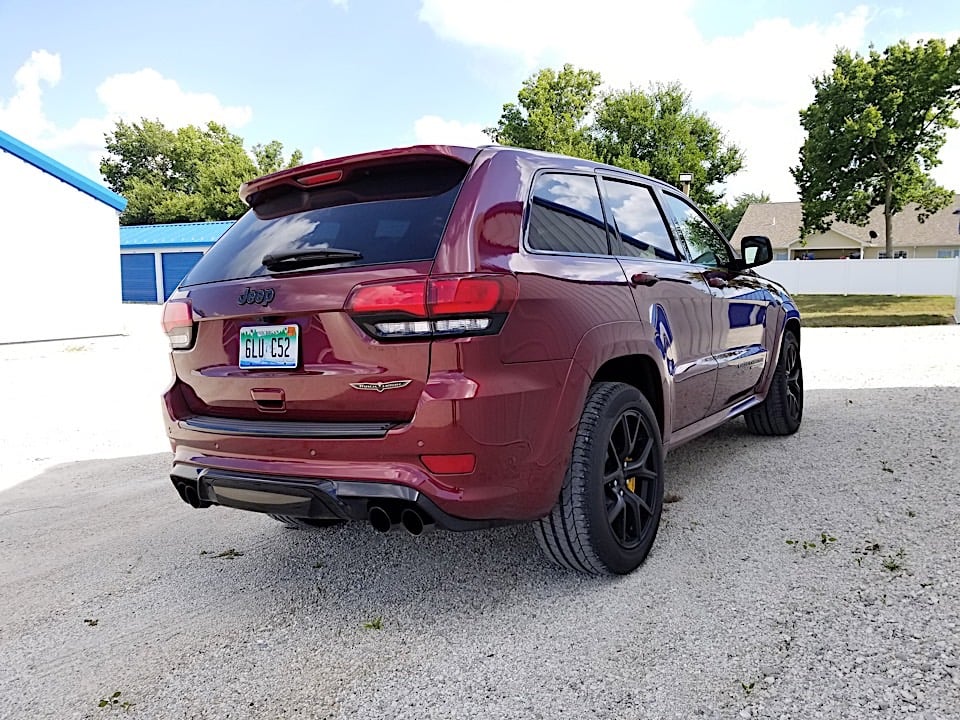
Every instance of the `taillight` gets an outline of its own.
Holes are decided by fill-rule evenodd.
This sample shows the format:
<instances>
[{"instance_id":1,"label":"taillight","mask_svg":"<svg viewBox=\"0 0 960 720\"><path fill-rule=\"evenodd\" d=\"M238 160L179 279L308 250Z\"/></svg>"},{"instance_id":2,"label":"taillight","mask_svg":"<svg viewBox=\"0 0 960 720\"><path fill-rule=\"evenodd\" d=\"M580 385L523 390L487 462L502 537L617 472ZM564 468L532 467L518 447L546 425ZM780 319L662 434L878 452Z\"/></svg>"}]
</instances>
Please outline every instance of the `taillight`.
<instances>
[{"instance_id":1,"label":"taillight","mask_svg":"<svg viewBox=\"0 0 960 720\"><path fill-rule=\"evenodd\" d=\"M187 299L181 300L170 300L165 303L163 309L162 323L164 331L167 335L172 349L185 349L190 348L193 342L194 322L191 302Z\"/></svg>"},{"instance_id":2,"label":"taillight","mask_svg":"<svg viewBox=\"0 0 960 720\"><path fill-rule=\"evenodd\" d=\"M427 304L426 280L420 280L396 283L359 286L353 291L347 302L347 310L355 315L378 314L402 314L417 317L427 317Z\"/></svg>"},{"instance_id":3,"label":"taillight","mask_svg":"<svg viewBox=\"0 0 960 720\"><path fill-rule=\"evenodd\" d=\"M517 296L517 281L512 275L468 275L360 285L354 288L346 302L345 309L367 333L378 339L412 339L438 337L457 337L492 334L499 331Z\"/></svg>"}]
</instances>

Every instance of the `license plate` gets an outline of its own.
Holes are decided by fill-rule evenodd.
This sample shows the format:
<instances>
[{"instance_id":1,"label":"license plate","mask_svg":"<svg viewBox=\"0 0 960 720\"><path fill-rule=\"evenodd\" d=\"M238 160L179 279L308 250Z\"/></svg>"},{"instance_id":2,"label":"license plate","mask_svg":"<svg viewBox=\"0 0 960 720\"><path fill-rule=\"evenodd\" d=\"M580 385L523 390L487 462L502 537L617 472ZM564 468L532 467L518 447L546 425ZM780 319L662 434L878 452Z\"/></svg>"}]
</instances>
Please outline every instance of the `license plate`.
<instances>
[{"instance_id":1,"label":"license plate","mask_svg":"<svg viewBox=\"0 0 960 720\"><path fill-rule=\"evenodd\" d=\"M240 333L239 367L252 369L261 368L294 368L298 367L299 329L297 325L254 326L242 327Z\"/></svg>"}]
</instances>

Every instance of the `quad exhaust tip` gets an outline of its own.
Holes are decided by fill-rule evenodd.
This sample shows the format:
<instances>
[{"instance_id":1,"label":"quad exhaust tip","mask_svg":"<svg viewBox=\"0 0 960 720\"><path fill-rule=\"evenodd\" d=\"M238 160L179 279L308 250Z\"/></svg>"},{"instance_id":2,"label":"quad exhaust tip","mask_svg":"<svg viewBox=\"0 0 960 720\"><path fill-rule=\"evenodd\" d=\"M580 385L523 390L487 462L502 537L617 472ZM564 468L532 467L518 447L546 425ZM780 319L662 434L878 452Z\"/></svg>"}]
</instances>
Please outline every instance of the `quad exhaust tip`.
<instances>
[{"instance_id":1,"label":"quad exhaust tip","mask_svg":"<svg viewBox=\"0 0 960 720\"><path fill-rule=\"evenodd\" d=\"M200 498L198 491L195 485L184 482L176 482L175 487L182 500L196 509L200 509L209 507L211 503Z\"/></svg>"},{"instance_id":2,"label":"quad exhaust tip","mask_svg":"<svg viewBox=\"0 0 960 720\"><path fill-rule=\"evenodd\" d=\"M373 529L381 533L388 533L400 525L413 536L419 536L433 529L435 525L432 519L425 515L418 509L411 507L404 508L398 515L379 505L373 505L368 512L368 521Z\"/></svg>"}]
</instances>

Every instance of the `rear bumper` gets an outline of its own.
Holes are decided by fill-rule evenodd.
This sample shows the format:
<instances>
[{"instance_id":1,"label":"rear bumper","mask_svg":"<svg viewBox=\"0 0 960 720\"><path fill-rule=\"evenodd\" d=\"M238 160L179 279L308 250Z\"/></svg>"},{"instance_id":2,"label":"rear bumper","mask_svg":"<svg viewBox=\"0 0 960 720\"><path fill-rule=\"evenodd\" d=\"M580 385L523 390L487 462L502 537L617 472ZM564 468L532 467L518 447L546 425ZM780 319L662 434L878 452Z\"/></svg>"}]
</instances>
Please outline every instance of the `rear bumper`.
<instances>
[{"instance_id":1,"label":"rear bumper","mask_svg":"<svg viewBox=\"0 0 960 720\"><path fill-rule=\"evenodd\" d=\"M506 521L462 519L445 513L427 497L408 487L394 484L335 480L319 480L290 477L272 477L203 468L177 463L171 472L171 480L183 500L196 507L219 505L244 510L311 519L366 521L373 506L385 507L394 516L406 507L415 507L442 529L457 531L477 530L510 523Z\"/></svg>"},{"instance_id":2,"label":"rear bumper","mask_svg":"<svg viewBox=\"0 0 960 720\"><path fill-rule=\"evenodd\" d=\"M489 363L490 373L433 373L410 423L400 425L369 423L296 423L264 417L262 421L239 421L194 415L185 404L178 380L164 396L165 425L180 478L197 483L203 470L215 478L237 477L296 488L294 503L306 492L317 505L299 512L330 512L326 517L365 518L366 504L386 487L418 505L433 504L437 524L455 529L459 521L493 524L529 521L543 516L554 506L568 461L583 398L568 398L571 362L562 360L499 366ZM426 469L421 456L471 454L477 459L474 472L463 474L437 474ZM221 496L207 501L239 507L236 493L228 502ZM294 515L281 509L267 509L259 503L246 509ZM365 500L351 505L351 496ZM281 498L260 498L274 503Z\"/></svg>"}]
</instances>

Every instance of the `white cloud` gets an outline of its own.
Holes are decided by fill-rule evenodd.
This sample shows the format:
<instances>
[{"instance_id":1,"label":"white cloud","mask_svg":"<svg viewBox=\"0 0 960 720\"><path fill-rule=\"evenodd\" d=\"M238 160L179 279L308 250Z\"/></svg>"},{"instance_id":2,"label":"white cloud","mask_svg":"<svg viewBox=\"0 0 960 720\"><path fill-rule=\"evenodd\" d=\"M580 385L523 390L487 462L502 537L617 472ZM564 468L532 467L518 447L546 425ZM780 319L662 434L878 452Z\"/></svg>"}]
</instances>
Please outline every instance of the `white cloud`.
<instances>
[{"instance_id":1,"label":"white cloud","mask_svg":"<svg viewBox=\"0 0 960 720\"><path fill-rule=\"evenodd\" d=\"M17 71L14 76L15 94L6 102L0 97L0 128L25 141L38 135L51 132L53 127L44 114L42 103L43 85L55 86L61 78L61 69L60 56L43 50L32 52L30 57Z\"/></svg>"},{"instance_id":2,"label":"white cloud","mask_svg":"<svg viewBox=\"0 0 960 720\"><path fill-rule=\"evenodd\" d=\"M487 144L491 142L488 136L483 133L483 126L478 123L462 123L456 120L448 120L435 115L425 115L415 121L414 130L417 144L456 145L460 145L468 147Z\"/></svg>"},{"instance_id":3,"label":"white cloud","mask_svg":"<svg viewBox=\"0 0 960 720\"><path fill-rule=\"evenodd\" d=\"M677 0L667 3L639 3L634 0L594 0L586 12L580 0L488 0L482 3L453 0L422 0L419 17L442 37L468 45L493 49L520 56L529 67L545 63L570 62L601 71L607 80L617 83L624 77L659 68L669 68L679 56L678 50L702 44L698 31L688 14L693 4L693 0Z\"/></svg>"},{"instance_id":4,"label":"white cloud","mask_svg":"<svg viewBox=\"0 0 960 720\"><path fill-rule=\"evenodd\" d=\"M349 9L349 0L330 0L332 6L341 8L345 11Z\"/></svg>"},{"instance_id":5,"label":"white cloud","mask_svg":"<svg viewBox=\"0 0 960 720\"><path fill-rule=\"evenodd\" d=\"M960 29L954 29L950 31L939 31L931 33L916 33L906 36L905 40L912 44L920 42L925 42L931 39L938 38L943 39L948 46L950 46L960 40Z\"/></svg>"},{"instance_id":6,"label":"white cloud","mask_svg":"<svg viewBox=\"0 0 960 720\"><path fill-rule=\"evenodd\" d=\"M327 159L328 155L322 148L318 146L314 146L309 153L306 158L306 162L317 162L322 160Z\"/></svg>"},{"instance_id":7,"label":"white cloud","mask_svg":"<svg viewBox=\"0 0 960 720\"><path fill-rule=\"evenodd\" d=\"M726 194L730 199L744 193L767 193L773 201L790 201L796 199L797 190L789 168L798 164L800 147L804 140L804 133L798 119L798 110L788 105L762 106L744 102L735 108L711 113L712 119L727 130L727 139L745 150L745 168L730 178L726 184Z\"/></svg>"},{"instance_id":8,"label":"white cloud","mask_svg":"<svg viewBox=\"0 0 960 720\"><path fill-rule=\"evenodd\" d=\"M556 67L565 62L599 71L609 87L645 86L650 82L678 80L691 92L694 106L708 112L746 152L747 168L730 181L730 190L767 191L777 199L794 199L795 189L788 168L794 163L803 137L797 112L813 98L811 79L829 68L837 46L863 47L871 11L860 5L849 12L836 14L828 22L796 25L783 18L760 19L740 35L705 40L693 18L693 0L651 4L627 0L594 0L589 13L584 13L582 3L571 0L488 0L484 5L453 0L422 0L420 16L440 37L513 56L520 61L523 78L539 66Z\"/></svg>"},{"instance_id":9,"label":"white cloud","mask_svg":"<svg viewBox=\"0 0 960 720\"><path fill-rule=\"evenodd\" d=\"M117 121L137 122L143 118L158 119L171 129L193 124L202 126L212 119L233 129L241 127L250 121L253 110L248 106L225 106L214 94L186 91L175 81L150 68L108 76L97 88L96 93L103 107L102 115L80 118L68 127L58 127L45 116L42 100L43 83L53 87L59 82L61 74L60 56L36 50L15 75L16 93L7 103L0 100L0 126L20 139L45 151L68 150L86 152L87 156L99 158L104 153L104 134L114 128Z\"/></svg>"}]
</instances>

